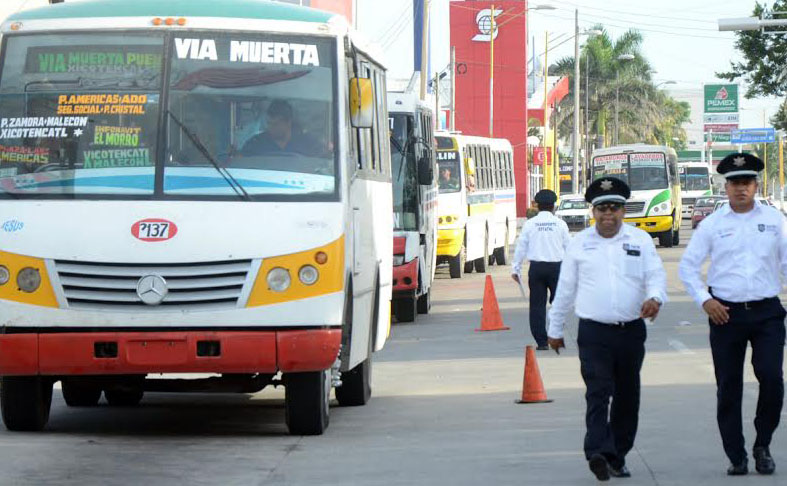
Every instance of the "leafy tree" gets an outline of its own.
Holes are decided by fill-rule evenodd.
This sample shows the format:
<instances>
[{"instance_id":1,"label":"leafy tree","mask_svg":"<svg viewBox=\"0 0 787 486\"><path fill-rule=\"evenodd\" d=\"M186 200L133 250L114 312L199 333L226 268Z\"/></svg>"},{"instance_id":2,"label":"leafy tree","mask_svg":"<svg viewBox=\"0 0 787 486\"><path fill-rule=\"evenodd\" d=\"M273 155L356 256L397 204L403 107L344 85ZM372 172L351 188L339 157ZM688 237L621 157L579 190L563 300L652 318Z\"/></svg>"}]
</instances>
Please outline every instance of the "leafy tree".
<instances>
[{"instance_id":1,"label":"leafy tree","mask_svg":"<svg viewBox=\"0 0 787 486\"><path fill-rule=\"evenodd\" d=\"M735 46L745 60L739 62L731 61L731 71L716 74L718 77L732 81L743 79L747 84L746 97L751 98L759 96L783 96L787 95L787 34L764 31L737 31ZM787 0L776 0L768 8L768 2L755 2L753 13L755 17L774 18L774 12L787 12ZM785 100L777 114L771 121L776 128L787 129L787 100ZM786 18L780 15L775 18Z\"/></svg>"},{"instance_id":2,"label":"leafy tree","mask_svg":"<svg viewBox=\"0 0 787 486\"><path fill-rule=\"evenodd\" d=\"M612 144L614 137L614 116L617 94L619 98L619 143L645 142L656 144L668 144L681 148L685 147L686 135L680 124L689 120L690 110L688 103L679 103L655 87L651 78L652 67L641 51L643 40L642 34L635 30L629 30L614 41L601 24L592 29L602 31L600 35L589 37L581 52L580 67L584 76L588 76L589 112L589 132L606 145ZM568 76L571 82L570 95L561 102L557 117L561 137L570 137L572 127L574 58L566 57L556 62L550 69L550 74ZM580 82L581 106L585 104L585 82ZM618 59L623 54L634 55L633 59L628 61ZM674 144L673 137L680 141Z\"/></svg>"}]
</instances>

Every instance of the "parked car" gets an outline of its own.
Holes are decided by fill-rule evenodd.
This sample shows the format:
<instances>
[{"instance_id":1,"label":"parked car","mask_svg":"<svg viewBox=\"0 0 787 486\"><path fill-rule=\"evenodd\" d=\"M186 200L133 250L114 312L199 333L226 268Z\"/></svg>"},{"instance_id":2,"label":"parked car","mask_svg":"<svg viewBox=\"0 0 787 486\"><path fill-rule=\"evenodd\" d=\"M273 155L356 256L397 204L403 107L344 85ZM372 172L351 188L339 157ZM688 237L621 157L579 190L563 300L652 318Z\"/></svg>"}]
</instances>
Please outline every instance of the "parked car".
<instances>
[{"instance_id":1,"label":"parked car","mask_svg":"<svg viewBox=\"0 0 787 486\"><path fill-rule=\"evenodd\" d=\"M726 201L726 198L719 196L700 197L696 201L691 216L691 226L694 230L702 220L714 211L714 207L717 201Z\"/></svg>"},{"instance_id":2,"label":"parked car","mask_svg":"<svg viewBox=\"0 0 787 486\"><path fill-rule=\"evenodd\" d=\"M560 203L556 211L555 215L563 220L568 226L570 231L579 231L588 227L591 218L590 211L590 205L585 200L583 196L575 195L567 195L561 197Z\"/></svg>"}]
</instances>

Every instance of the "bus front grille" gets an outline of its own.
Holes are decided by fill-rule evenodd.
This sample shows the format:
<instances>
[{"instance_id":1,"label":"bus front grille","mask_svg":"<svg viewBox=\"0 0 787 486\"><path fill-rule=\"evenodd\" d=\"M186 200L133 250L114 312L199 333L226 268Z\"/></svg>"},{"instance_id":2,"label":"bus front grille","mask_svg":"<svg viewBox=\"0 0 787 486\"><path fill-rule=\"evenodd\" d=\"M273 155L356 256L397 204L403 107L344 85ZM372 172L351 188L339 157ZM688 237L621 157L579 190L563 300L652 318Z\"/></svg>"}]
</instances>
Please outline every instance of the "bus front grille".
<instances>
[{"instance_id":1,"label":"bus front grille","mask_svg":"<svg viewBox=\"0 0 787 486\"><path fill-rule=\"evenodd\" d=\"M645 201L634 201L625 203L625 214L633 214L642 213L645 208Z\"/></svg>"},{"instance_id":2,"label":"bus front grille","mask_svg":"<svg viewBox=\"0 0 787 486\"><path fill-rule=\"evenodd\" d=\"M60 285L69 308L75 309L141 312L157 311L161 312L185 310L190 311L201 311L237 308L252 265L252 260L178 264L112 264L55 260L55 268ZM137 291L141 279L147 276L162 277L166 290L163 300L155 305L145 304Z\"/></svg>"}]
</instances>

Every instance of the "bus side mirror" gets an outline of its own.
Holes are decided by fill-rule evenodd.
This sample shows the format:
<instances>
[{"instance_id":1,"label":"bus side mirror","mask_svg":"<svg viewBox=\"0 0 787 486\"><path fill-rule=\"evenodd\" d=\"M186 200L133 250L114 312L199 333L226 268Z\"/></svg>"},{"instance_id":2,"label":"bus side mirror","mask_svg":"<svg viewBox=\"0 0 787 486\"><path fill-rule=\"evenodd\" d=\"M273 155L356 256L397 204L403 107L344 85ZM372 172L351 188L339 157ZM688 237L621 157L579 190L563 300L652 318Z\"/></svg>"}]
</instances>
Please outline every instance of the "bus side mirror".
<instances>
[{"instance_id":1,"label":"bus side mirror","mask_svg":"<svg viewBox=\"0 0 787 486\"><path fill-rule=\"evenodd\" d=\"M465 170L466 174L470 176L474 176L475 174L475 165L473 159L469 157L465 159Z\"/></svg>"},{"instance_id":2,"label":"bus side mirror","mask_svg":"<svg viewBox=\"0 0 787 486\"><path fill-rule=\"evenodd\" d=\"M432 164L432 158L428 155L424 155L419 159L418 164L418 181L420 185L432 185L434 180L434 172Z\"/></svg>"},{"instance_id":3,"label":"bus side mirror","mask_svg":"<svg viewBox=\"0 0 787 486\"><path fill-rule=\"evenodd\" d=\"M371 79L365 78L350 78L349 89L351 123L354 128L358 128L365 129L372 128L374 115L374 94Z\"/></svg>"}]
</instances>

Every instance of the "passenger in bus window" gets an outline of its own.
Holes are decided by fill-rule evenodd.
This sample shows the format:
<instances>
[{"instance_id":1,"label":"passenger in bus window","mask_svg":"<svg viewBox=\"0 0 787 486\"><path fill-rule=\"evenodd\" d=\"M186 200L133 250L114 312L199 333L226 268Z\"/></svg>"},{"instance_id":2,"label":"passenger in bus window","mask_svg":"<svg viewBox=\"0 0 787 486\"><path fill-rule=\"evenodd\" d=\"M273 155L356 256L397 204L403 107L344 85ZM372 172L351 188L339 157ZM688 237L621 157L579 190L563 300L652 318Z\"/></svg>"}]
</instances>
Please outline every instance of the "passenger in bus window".
<instances>
[{"instance_id":1,"label":"passenger in bus window","mask_svg":"<svg viewBox=\"0 0 787 486\"><path fill-rule=\"evenodd\" d=\"M328 151L327 147L312 136L302 131L295 122L293 108L286 100L273 100L266 110L266 130L254 136L245 143L240 153L245 156L251 156L281 152L296 153L309 156L319 156L324 154Z\"/></svg>"}]
</instances>

